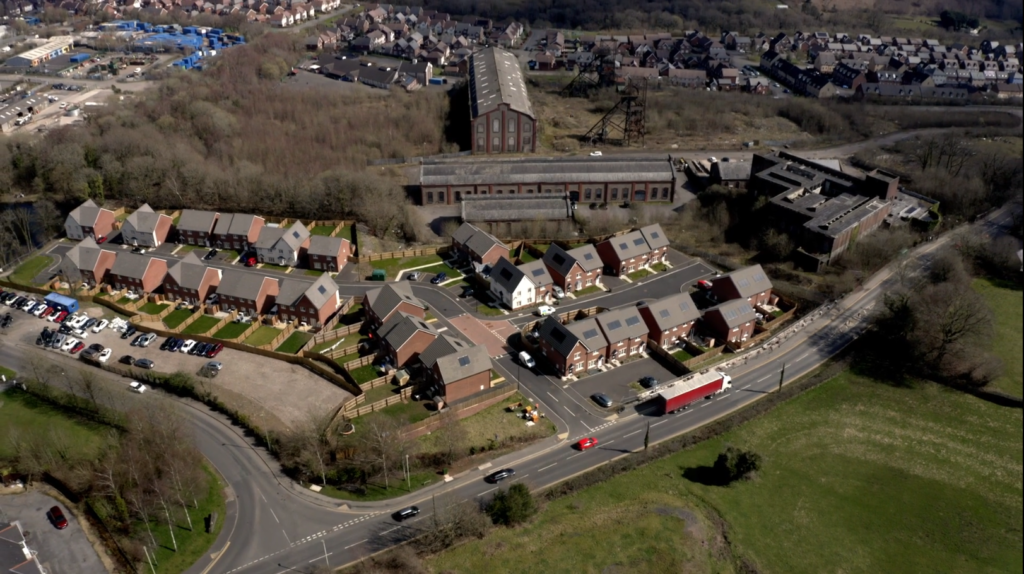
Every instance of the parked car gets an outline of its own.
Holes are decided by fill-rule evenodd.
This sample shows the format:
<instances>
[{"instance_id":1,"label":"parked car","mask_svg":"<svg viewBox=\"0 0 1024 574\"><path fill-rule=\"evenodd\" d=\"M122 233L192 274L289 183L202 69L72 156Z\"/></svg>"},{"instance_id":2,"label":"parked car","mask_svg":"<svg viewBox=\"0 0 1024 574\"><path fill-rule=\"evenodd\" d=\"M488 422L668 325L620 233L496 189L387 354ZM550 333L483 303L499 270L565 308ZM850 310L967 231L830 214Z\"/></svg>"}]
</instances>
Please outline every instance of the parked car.
<instances>
[{"instance_id":1,"label":"parked car","mask_svg":"<svg viewBox=\"0 0 1024 574\"><path fill-rule=\"evenodd\" d=\"M521 351L518 356L519 361L521 365L530 369L535 368L536 364L534 360L527 351Z\"/></svg>"},{"instance_id":2,"label":"parked car","mask_svg":"<svg viewBox=\"0 0 1024 574\"><path fill-rule=\"evenodd\" d=\"M212 260L218 253L218 249L211 249L208 253L203 256L203 260L206 261Z\"/></svg>"},{"instance_id":3,"label":"parked car","mask_svg":"<svg viewBox=\"0 0 1024 574\"><path fill-rule=\"evenodd\" d=\"M591 395L591 398L595 403L604 408L609 408L613 405L613 401L606 395L602 393L596 393Z\"/></svg>"},{"instance_id":4,"label":"parked car","mask_svg":"<svg viewBox=\"0 0 1024 574\"><path fill-rule=\"evenodd\" d=\"M138 346L143 347L148 347L152 342L156 340L157 335L153 333L146 333L140 337Z\"/></svg>"},{"instance_id":5,"label":"parked car","mask_svg":"<svg viewBox=\"0 0 1024 574\"><path fill-rule=\"evenodd\" d=\"M64 514L59 506L53 506L48 512L48 517L56 529L62 530L68 527L69 523Z\"/></svg>"},{"instance_id":6,"label":"parked car","mask_svg":"<svg viewBox=\"0 0 1024 574\"><path fill-rule=\"evenodd\" d=\"M147 388L143 383L136 381L132 381L129 385L130 389L134 392L140 393L140 394L145 392Z\"/></svg>"},{"instance_id":7,"label":"parked car","mask_svg":"<svg viewBox=\"0 0 1024 574\"><path fill-rule=\"evenodd\" d=\"M138 330L133 326L129 325L121 335L121 339L127 339L135 334Z\"/></svg>"},{"instance_id":8,"label":"parked car","mask_svg":"<svg viewBox=\"0 0 1024 574\"><path fill-rule=\"evenodd\" d=\"M206 353L206 358L215 358L224 347L222 343L216 343L211 350Z\"/></svg>"},{"instance_id":9,"label":"parked car","mask_svg":"<svg viewBox=\"0 0 1024 574\"><path fill-rule=\"evenodd\" d=\"M433 277L430 282L436 285L441 283L447 280L447 276L445 272L440 272Z\"/></svg>"},{"instance_id":10,"label":"parked car","mask_svg":"<svg viewBox=\"0 0 1024 574\"><path fill-rule=\"evenodd\" d=\"M419 281L422 275L421 272L417 271L413 271L408 274L407 279L410 281Z\"/></svg>"},{"instance_id":11,"label":"parked car","mask_svg":"<svg viewBox=\"0 0 1024 574\"><path fill-rule=\"evenodd\" d=\"M98 343L94 343L94 344L89 345L89 349L94 350L98 352L102 352L106 348L104 346Z\"/></svg>"},{"instance_id":12,"label":"parked car","mask_svg":"<svg viewBox=\"0 0 1024 574\"><path fill-rule=\"evenodd\" d=\"M564 292L558 285L552 287L552 292L557 299L561 299L565 297L565 293Z\"/></svg>"},{"instance_id":13,"label":"parked car","mask_svg":"<svg viewBox=\"0 0 1024 574\"><path fill-rule=\"evenodd\" d=\"M134 254L145 254L147 250L143 247L136 246L130 251Z\"/></svg>"},{"instance_id":14,"label":"parked car","mask_svg":"<svg viewBox=\"0 0 1024 574\"><path fill-rule=\"evenodd\" d=\"M711 281L701 279L703 280L697 280L697 285L699 289L706 290L710 290L713 285Z\"/></svg>"},{"instance_id":15,"label":"parked car","mask_svg":"<svg viewBox=\"0 0 1024 574\"><path fill-rule=\"evenodd\" d=\"M514 469L510 468L505 468L492 473L486 477L485 476L485 481L492 483L496 483L511 477L515 475Z\"/></svg>"},{"instance_id":16,"label":"parked car","mask_svg":"<svg viewBox=\"0 0 1024 574\"><path fill-rule=\"evenodd\" d=\"M134 364L135 366L146 369L152 369L155 367L155 363L149 359L143 358L141 359L137 359Z\"/></svg>"},{"instance_id":17,"label":"parked car","mask_svg":"<svg viewBox=\"0 0 1024 574\"><path fill-rule=\"evenodd\" d=\"M647 388L651 388L656 386L660 383L656 378L649 376L645 376L641 378L640 377L639 382L643 387Z\"/></svg>"},{"instance_id":18,"label":"parked car","mask_svg":"<svg viewBox=\"0 0 1024 574\"><path fill-rule=\"evenodd\" d=\"M125 364L130 366L134 364L135 360L133 356L127 355L123 355L119 360L120 363Z\"/></svg>"},{"instance_id":19,"label":"parked car","mask_svg":"<svg viewBox=\"0 0 1024 574\"><path fill-rule=\"evenodd\" d=\"M75 354L81 351L85 346L84 342L79 341L75 343L75 345L70 349L69 353L71 354Z\"/></svg>"},{"instance_id":20,"label":"parked car","mask_svg":"<svg viewBox=\"0 0 1024 574\"><path fill-rule=\"evenodd\" d=\"M106 363L112 355L112 349L108 348L100 352L98 356L97 355L97 360L102 363Z\"/></svg>"},{"instance_id":21,"label":"parked car","mask_svg":"<svg viewBox=\"0 0 1024 574\"><path fill-rule=\"evenodd\" d=\"M206 369L214 371L221 371L223 367L222 363L218 361L209 361L205 366Z\"/></svg>"},{"instance_id":22,"label":"parked car","mask_svg":"<svg viewBox=\"0 0 1024 574\"><path fill-rule=\"evenodd\" d=\"M170 349L174 344L176 338L172 337L169 337L164 340L164 342L160 345L159 350L166 351Z\"/></svg>"},{"instance_id":23,"label":"parked car","mask_svg":"<svg viewBox=\"0 0 1024 574\"><path fill-rule=\"evenodd\" d=\"M107 240L107 236L100 236L95 239L97 244L102 244L106 242Z\"/></svg>"},{"instance_id":24,"label":"parked car","mask_svg":"<svg viewBox=\"0 0 1024 574\"><path fill-rule=\"evenodd\" d=\"M75 345L79 343L77 339L70 337L61 344L60 349L62 351L69 352Z\"/></svg>"},{"instance_id":25,"label":"parked car","mask_svg":"<svg viewBox=\"0 0 1024 574\"><path fill-rule=\"evenodd\" d=\"M68 316L68 312L66 311L61 311L59 314L55 315L53 321L56 323L63 323L66 319Z\"/></svg>"},{"instance_id":26,"label":"parked car","mask_svg":"<svg viewBox=\"0 0 1024 574\"><path fill-rule=\"evenodd\" d=\"M57 333L53 338L50 345L51 349L60 349L64 344L67 339L67 335L61 333Z\"/></svg>"},{"instance_id":27,"label":"parked car","mask_svg":"<svg viewBox=\"0 0 1024 574\"><path fill-rule=\"evenodd\" d=\"M95 333L99 333L107 327L110 323L105 319L100 319L94 326L93 324L92 331Z\"/></svg>"},{"instance_id":28,"label":"parked car","mask_svg":"<svg viewBox=\"0 0 1024 574\"><path fill-rule=\"evenodd\" d=\"M184 353L188 353L196 344L195 340L188 339L184 341L183 345L180 348L180 352Z\"/></svg>"},{"instance_id":29,"label":"parked car","mask_svg":"<svg viewBox=\"0 0 1024 574\"><path fill-rule=\"evenodd\" d=\"M397 511L392 515L393 519L400 522L417 516L420 512L419 508L416 506L410 506Z\"/></svg>"},{"instance_id":30,"label":"parked car","mask_svg":"<svg viewBox=\"0 0 1024 574\"><path fill-rule=\"evenodd\" d=\"M248 258L244 260L244 265L247 267L253 267L255 266L257 262L255 257L248 257Z\"/></svg>"},{"instance_id":31,"label":"parked car","mask_svg":"<svg viewBox=\"0 0 1024 574\"><path fill-rule=\"evenodd\" d=\"M536 311L537 315L544 317L555 313L555 308L551 306L544 305L539 307Z\"/></svg>"},{"instance_id":32,"label":"parked car","mask_svg":"<svg viewBox=\"0 0 1024 574\"><path fill-rule=\"evenodd\" d=\"M595 437L590 437L581 439L576 443L576 447L580 450L586 450L595 446L598 444L598 439Z\"/></svg>"},{"instance_id":33,"label":"parked car","mask_svg":"<svg viewBox=\"0 0 1024 574\"><path fill-rule=\"evenodd\" d=\"M131 341L130 346L140 346L140 344L142 340L145 336L145 334L139 334Z\"/></svg>"},{"instance_id":34,"label":"parked car","mask_svg":"<svg viewBox=\"0 0 1024 574\"><path fill-rule=\"evenodd\" d=\"M179 338L177 340L176 338L174 345L168 349L169 351L174 352L179 352L184 344L185 340Z\"/></svg>"}]
</instances>

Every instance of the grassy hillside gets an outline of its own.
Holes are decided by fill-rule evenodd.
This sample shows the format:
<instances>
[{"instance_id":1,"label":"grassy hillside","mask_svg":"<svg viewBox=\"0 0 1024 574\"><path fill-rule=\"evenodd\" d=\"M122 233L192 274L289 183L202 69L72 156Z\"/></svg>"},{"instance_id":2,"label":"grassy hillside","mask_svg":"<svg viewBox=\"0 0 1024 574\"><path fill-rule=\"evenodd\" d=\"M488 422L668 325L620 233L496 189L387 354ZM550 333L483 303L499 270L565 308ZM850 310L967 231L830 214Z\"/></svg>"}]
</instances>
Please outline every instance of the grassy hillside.
<instances>
[{"instance_id":1,"label":"grassy hillside","mask_svg":"<svg viewBox=\"0 0 1024 574\"><path fill-rule=\"evenodd\" d=\"M520 529L502 530L428 560L433 572L683 572L732 571L742 559L767 572L1009 572L1022 570L1022 464L1024 445L1021 410L999 407L930 383L898 389L846 373L727 435L549 505L533 524ZM700 484L701 468L710 466L726 444L755 450L764 457L764 466L755 479L725 487ZM720 541L718 521L726 523L731 548Z\"/></svg>"},{"instance_id":2,"label":"grassy hillside","mask_svg":"<svg viewBox=\"0 0 1024 574\"><path fill-rule=\"evenodd\" d=\"M1024 395L1024 319L1024 293L1018 288L1008 284L996 283L982 279L974 280L973 288L983 296L991 308L995 319L995 333L992 344L992 350L1003 360L1004 374L987 387L1020 397Z\"/></svg>"}]
</instances>

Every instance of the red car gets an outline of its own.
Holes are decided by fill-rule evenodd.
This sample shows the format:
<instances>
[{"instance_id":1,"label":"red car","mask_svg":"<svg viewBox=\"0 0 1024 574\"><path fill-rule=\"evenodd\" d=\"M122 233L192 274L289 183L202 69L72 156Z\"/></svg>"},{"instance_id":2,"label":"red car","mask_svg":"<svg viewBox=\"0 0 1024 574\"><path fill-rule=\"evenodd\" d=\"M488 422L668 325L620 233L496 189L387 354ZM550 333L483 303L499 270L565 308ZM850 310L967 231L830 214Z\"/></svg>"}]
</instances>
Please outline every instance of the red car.
<instances>
[{"instance_id":1,"label":"red car","mask_svg":"<svg viewBox=\"0 0 1024 574\"><path fill-rule=\"evenodd\" d=\"M55 308L51 307L47 307L41 314L40 317L42 318L46 318L53 314L55 312Z\"/></svg>"},{"instance_id":2,"label":"red car","mask_svg":"<svg viewBox=\"0 0 1024 574\"><path fill-rule=\"evenodd\" d=\"M250 257L245 260L245 263L244 263L246 267L254 267L256 264L256 258L254 257Z\"/></svg>"},{"instance_id":3,"label":"red car","mask_svg":"<svg viewBox=\"0 0 1024 574\"><path fill-rule=\"evenodd\" d=\"M576 445L579 450L586 450L595 446L598 444L598 439L594 437L580 439L576 444Z\"/></svg>"},{"instance_id":4,"label":"red car","mask_svg":"<svg viewBox=\"0 0 1024 574\"><path fill-rule=\"evenodd\" d=\"M697 286L701 289L705 290L709 290L712 288L712 284L710 281L704 280L700 280L697 282Z\"/></svg>"},{"instance_id":5,"label":"red car","mask_svg":"<svg viewBox=\"0 0 1024 574\"><path fill-rule=\"evenodd\" d=\"M98 244L102 244L107 241L107 237L105 236L100 236L96 238L96 243Z\"/></svg>"},{"instance_id":6,"label":"red car","mask_svg":"<svg viewBox=\"0 0 1024 574\"><path fill-rule=\"evenodd\" d=\"M68 316L68 312L66 311L61 311L56 317L55 322L59 323L63 323L63 322Z\"/></svg>"},{"instance_id":7,"label":"red car","mask_svg":"<svg viewBox=\"0 0 1024 574\"><path fill-rule=\"evenodd\" d=\"M224 347L223 344L216 343L211 349L206 352L206 358L215 358Z\"/></svg>"},{"instance_id":8,"label":"red car","mask_svg":"<svg viewBox=\"0 0 1024 574\"><path fill-rule=\"evenodd\" d=\"M64 529L68 527L68 522L62 511L58 506L54 506L49 510L48 515L54 526L58 529Z\"/></svg>"},{"instance_id":9,"label":"red car","mask_svg":"<svg viewBox=\"0 0 1024 574\"><path fill-rule=\"evenodd\" d=\"M83 342L78 342L77 344L73 346L70 350L70 354L75 354L81 351L85 346Z\"/></svg>"}]
</instances>

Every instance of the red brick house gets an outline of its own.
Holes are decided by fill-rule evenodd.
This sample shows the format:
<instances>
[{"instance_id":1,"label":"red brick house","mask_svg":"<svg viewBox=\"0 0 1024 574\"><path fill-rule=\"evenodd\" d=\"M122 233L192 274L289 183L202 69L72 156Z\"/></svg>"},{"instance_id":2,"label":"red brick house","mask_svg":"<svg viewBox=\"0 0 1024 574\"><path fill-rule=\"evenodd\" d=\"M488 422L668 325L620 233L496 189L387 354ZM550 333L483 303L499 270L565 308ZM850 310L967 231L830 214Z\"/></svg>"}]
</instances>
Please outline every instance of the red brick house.
<instances>
[{"instance_id":1,"label":"red brick house","mask_svg":"<svg viewBox=\"0 0 1024 574\"><path fill-rule=\"evenodd\" d=\"M642 302L636 307L648 329L648 341L652 341L663 348L671 348L677 343L687 338L694 325L700 318L700 313L689 294L684 292L651 302Z\"/></svg>"},{"instance_id":2,"label":"red brick house","mask_svg":"<svg viewBox=\"0 0 1024 574\"><path fill-rule=\"evenodd\" d=\"M608 342L594 317L563 325L554 317L549 316L538 329L539 347L544 356L554 367L558 375L563 377L601 368L607 359Z\"/></svg>"},{"instance_id":3,"label":"red brick house","mask_svg":"<svg viewBox=\"0 0 1024 574\"><path fill-rule=\"evenodd\" d=\"M127 289L137 294L154 293L163 283L168 269L166 260L131 253L121 253L117 257L109 273L107 283L113 285L115 289Z\"/></svg>"},{"instance_id":4,"label":"red brick house","mask_svg":"<svg viewBox=\"0 0 1024 574\"><path fill-rule=\"evenodd\" d=\"M433 385L433 393L450 403L490 388L490 375L492 364L486 348L481 345L473 346L458 338L448 335L442 335L436 339L418 356L425 369L427 378Z\"/></svg>"},{"instance_id":5,"label":"red brick house","mask_svg":"<svg viewBox=\"0 0 1024 574\"><path fill-rule=\"evenodd\" d=\"M240 251L246 250L258 240L261 231L265 224L265 220L257 216L245 214L220 214L214 229L214 244L219 248Z\"/></svg>"},{"instance_id":6,"label":"red brick house","mask_svg":"<svg viewBox=\"0 0 1024 574\"><path fill-rule=\"evenodd\" d=\"M595 285L600 285L603 266L601 259L595 247L588 244L567 251L555 244L551 244L545 253L543 260L555 285L559 286L567 293L580 290Z\"/></svg>"},{"instance_id":7,"label":"red brick house","mask_svg":"<svg viewBox=\"0 0 1024 574\"><path fill-rule=\"evenodd\" d=\"M103 249L97 245L91 236L87 237L67 252L64 258L62 271L64 276L73 282L76 277L89 286L94 286L106 282L108 274L115 262L117 255L114 251Z\"/></svg>"},{"instance_id":8,"label":"red brick house","mask_svg":"<svg viewBox=\"0 0 1024 574\"><path fill-rule=\"evenodd\" d=\"M746 300L753 307L770 303L771 297L772 284L760 265L753 265L716 278L712 282L711 292L719 303L740 299Z\"/></svg>"},{"instance_id":9,"label":"red brick house","mask_svg":"<svg viewBox=\"0 0 1024 574\"><path fill-rule=\"evenodd\" d=\"M276 298L276 303L278 307L278 317L284 321L291 321L296 320L313 327L320 327L337 312L341 305L341 300L337 285L329 275L325 274L312 283L290 278L282 280L279 293Z\"/></svg>"},{"instance_id":10,"label":"red brick house","mask_svg":"<svg viewBox=\"0 0 1024 574\"><path fill-rule=\"evenodd\" d=\"M597 250L607 269L614 275L625 275L643 268L655 263L664 263L667 255L668 241L659 224L655 224L625 234L607 239L597 245Z\"/></svg>"},{"instance_id":11,"label":"red brick house","mask_svg":"<svg viewBox=\"0 0 1024 574\"><path fill-rule=\"evenodd\" d=\"M217 222L220 216L218 212L184 209L176 226L178 233L179 242L191 245L209 246Z\"/></svg>"},{"instance_id":12,"label":"red brick house","mask_svg":"<svg viewBox=\"0 0 1024 574\"><path fill-rule=\"evenodd\" d=\"M422 318L400 312L395 314L377 329L378 339L381 343L384 353L391 358L392 365L398 368L404 367L411 361L415 359L429 347L440 334L428 323Z\"/></svg>"},{"instance_id":13,"label":"red brick house","mask_svg":"<svg viewBox=\"0 0 1024 574\"><path fill-rule=\"evenodd\" d=\"M707 334L721 342L732 343L739 343L745 341L753 336L756 316L753 309L749 303L742 299L736 299L718 305L706 310L702 318L702 325Z\"/></svg>"},{"instance_id":14,"label":"red brick house","mask_svg":"<svg viewBox=\"0 0 1024 574\"><path fill-rule=\"evenodd\" d=\"M169 297L192 304L202 303L216 290L220 283L222 274L221 270L204 265L193 250L170 267L164 280L164 290Z\"/></svg>"},{"instance_id":15,"label":"red brick house","mask_svg":"<svg viewBox=\"0 0 1024 574\"><path fill-rule=\"evenodd\" d=\"M65 221L65 231L68 238L75 240L82 240L89 236L95 239L108 236L113 230L115 219L114 212L101 208L90 199L72 210Z\"/></svg>"},{"instance_id":16,"label":"red brick house","mask_svg":"<svg viewBox=\"0 0 1024 574\"><path fill-rule=\"evenodd\" d=\"M228 269L224 271L217 293L219 297L219 304L222 309L237 309L245 312L250 315L259 315L266 314L271 308L280 288L278 281L273 278L249 273L239 270Z\"/></svg>"},{"instance_id":17,"label":"red brick house","mask_svg":"<svg viewBox=\"0 0 1024 574\"><path fill-rule=\"evenodd\" d=\"M125 219L121 227L121 237L123 244L151 248L155 248L167 241L171 230L173 221L171 217L154 211L148 204L144 204Z\"/></svg>"},{"instance_id":18,"label":"red brick house","mask_svg":"<svg viewBox=\"0 0 1024 574\"><path fill-rule=\"evenodd\" d=\"M372 326L379 326L386 322L397 313L401 313L421 318L425 317L427 307L412 294L411 286L407 282L388 283L383 287L371 290L366 293L364 308L368 320Z\"/></svg>"},{"instance_id":19,"label":"red brick house","mask_svg":"<svg viewBox=\"0 0 1024 574\"><path fill-rule=\"evenodd\" d=\"M331 272L337 272L343 269L351 252L351 241L338 237L331 237L314 235L310 238L310 242L307 251L308 265L310 269Z\"/></svg>"},{"instance_id":20,"label":"red brick house","mask_svg":"<svg viewBox=\"0 0 1024 574\"><path fill-rule=\"evenodd\" d=\"M452 247L455 252L460 254L472 262L493 267L503 257L507 258L509 254L509 247L498 239L469 223L463 223L452 236Z\"/></svg>"},{"instance_id":21,"label":"red brick house","mask_svg":"<svg viewBox=\"0 0 1024 574\"><path fill-rule=\"evenodd\" d=\"M607 361L615 360L622 361L628 358L638 357L645 352L648 335L648 327L634 305L623 308L604 312L599 314L594 317L608 342L607 353Z\"/></svg>"}]
</instances>

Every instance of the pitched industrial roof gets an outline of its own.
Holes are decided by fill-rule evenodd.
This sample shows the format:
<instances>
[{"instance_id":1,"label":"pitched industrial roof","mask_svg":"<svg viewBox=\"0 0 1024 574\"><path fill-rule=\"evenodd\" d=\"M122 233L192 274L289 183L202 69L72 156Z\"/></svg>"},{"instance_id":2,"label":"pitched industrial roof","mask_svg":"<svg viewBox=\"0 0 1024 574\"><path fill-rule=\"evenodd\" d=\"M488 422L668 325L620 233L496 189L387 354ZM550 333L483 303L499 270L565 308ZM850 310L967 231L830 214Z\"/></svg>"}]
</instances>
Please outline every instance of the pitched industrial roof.
<instances>
[{"instance_id":1,"label":"pitched industrial roof","mask_svg":"<svg viewBox=\"0 0 1024 574\"><path fill-rule=\"evenodd\" d=\"M746 298L765 291L772 288L772 285L766 274L760 265L754 265L731 272L718 278L714 279L716 283L720 281L731 282L740 296Z\"/></svg>"},{"instance_id":2,"label":"pitched industrial roof","mask_svg":"<svg viewBox=\"0 0 1024 574\"><path fill-rule=\"evenodd\" d=\"M119 253L111 269L110 274L137 279L142 279L154 258L139 254L129 253Z\"/></svg>"},{"instance_id":3,"label":"pitched industrial roof","mask_svg":"<svg viewBox=\"0 0 1024 574\"><path fill-rule=\"evenodd\" d=\"M572 217L571 201L568 195L512 195L464 196L461 204L463 221L527 221L568 219Z\"/></svg>"},{"instance_id":4,"label":"pitched industrial roof","mask_svg":"<svg viewBox=\"0 0 1024 574\"><path fill-rule=\"evenodd\" d=\"M594 318L600 326L607 340L611 343L641 337L649 332L646 324L634 305L598 314Z\"/></svg>"},{"instance_id":5,"label":"pitched industrial roof","mask_svg":"<svg viewBox=\"0 0 1024 574\"><path fill-rule=\"evenodd\" d=\"M469 80L471 112L473 118L489 113L502 104L506 104L514 111L533 117L534 113L529 99L520 64L516 56L509 52L496 48L488 48L470 55L469 72Z\"/></svg>"},{"instance_id":6,"label":"pitched industrial roof","mask_svg":"<svg viewBox=\"0 0 1024 574\"><path fill-rule=\"evenodd\" d=\"M503 242L486 232L469 223L463 223L453 235L453 239L478 255L484 255L495 246L499 246L507 250L509 248Z\"/></svg>"},{"instance_id":7,"label":"pitched industrial roof","mask_svg":"<svg viewBox=\"0 0 1024 574\"><path fill-rule=\"evenodd\" d=\"M700 312L689 294L684 292L660 299L656 301L643 303L637 308L642 311L646 309L657 325L662 330L670 329L695 320L700 317Z\"/></svg>"},{"instance_id":8,"label":"pitched industrial roof","mask_svg":"<svg viewBox=\"0 0 1024 574\"><path fill-rule=\"evenodd\" d=\"M625 261L629 259L641 256L651 251L643 234L638 230L621 235L609 238L604 242L609 244L621 261Z\"/></svg>"},{"instance_id":9,"label":"pitched industrial roof","mask_svg":"<svg viewBox=\"0 0 1024 574\"><path fill-rule=\"evenodd\" d=\"M640 228L640 232L646 241L650 250L653 250L668 246L670 242L659 224L657 223Z\"/></svg>"},{"instance_id":10,"label":"pitched industrial roof","mask_svg":"<svg viewBox=\"0 0 1024 574\"><path fill-rule=\"evenodd\" d=\"M710 314L717 314L722 317L726 325L730 328L735 327L755 319L755 313L750 304L744 299L736 299L720 304L705 311L705 315Z\"/></svg>"},{"instance_id":11,"label":"pitched industrial roof","mask_svg":"<svg viewBox=\"0 0 1024 574\"><path fill-rule=\"evenodd\" d=\"M589 272L601 268L603 264L594 246L589 244L566 251L556 244L551 244L545 254L543 260L548 267L564 277L569 273L575 263L579 263L585 272Z\"/></svg>"},{"instance_id":12,"label":"pitched industrial roof","mask_svg":"<svg viewBox=\"0 0 1024 574\"><path fill-rule=\"evenodd\" d=\"M407 282L398 282L396 283L389 283L382 287L368 291L366 294L366 299L367 303L377 316L383 318L391 314L403 301L421 308L426 309L426 306L413 295L411 287Z\"/></svg>"},{"instance_id":13,"label":"pitched industrial roof","mask_svg":"<svg viewBox=\"0 0 1024 574\"><path fill-rule=\"evenodd\" d=\"M144 204L130 215L126 219L125 223L132 226L132 228L141 233L150 233L155 232L161 217L167 217L154 211L148 204Z\"/></svg>"},{"instance_id":14,"label":"pitched industrial roof","mask_svg":"<svg viewBox=\"0 0 1024 574\"><path fill-rule=\"evenodd\" d=\"M193 231L205 233L211 233L218 217L218 213L213 211L185 209L182 213L176 226L179 231Z\"/></svg>"},{"instance_id":15,"label":"pitched industrial roof","mask_svg":"<svg viewBox=\"0 0 1024 574\"><path fill-rule=\"evenodd\" d=\"M436 363L442 382L447 385L484 372L489 372L492 367L492 363L485 346L477 345L445 355L437 359Z\"/></svg>"},{"instance_id":16,"label":"pitched industrial roof","mask_svg":"<svg viewBox=\"0 0 1024 574\"><path fill-rule=\"evenodd\" d=\"M420 169L420 184L424 186L437 185L468 185L491 184L495 185L532 184L542 181L546 184L627 183L642 181L662 182L675 180L675 173L667 156L619 157L587 157L578 158L538 158L492 159L488 161L470 160L449 161L443 160L424 161Z\"/></svg>"},{"instance_id":17,"label":"pitched industrial roof","mask_svg":"<svg viewBox=\"0 0 1024 574\"><path fill-rule=\"evenodd\" d=\"M310 244L307 252L309 255L332 256L338 256L343 246L348 240L341 237L332 237L315 235L310 238Z\"/></svg>"},{"instance_id":18,"label":"pitched industrial roof","mask_svg":"<svg viewBox=\"0 0 1024 574\"><path fill-rule=\"evenodd\" d=\"M400 348L417 332L424 332L430 334L436 338L439 334L431 324L420 318L400 312L400 313L392 317L378 329L378 334L380 338L388 342L391 347L396 350Z\"/></svg>"},{"instance_id":19,"label":"pitched industrial roof","mask_svg":"<svg viewBox=\"0 0 1024 574\"><path fill-rule=\"evenodd\" d=\"M222 296L228 296L247 301L256 301L262 288L266 281L277 281L269 277L257 275L239 270L225 269L221 281L217 289L217 293Z\"/></svg>"},{"instance_id":20,"label":"pitched industrial roof","mask_svg":"<svg viewBox=\"0 0 1024 574\"><path fill-rule=\"evenodd\" d=\"M750 179L752 162L746 161L718 161L713 163L711 167L712 175L716 175L723 181L744 181ZM768 84L768 80L764 78L751 78L752 85L756 79Z\"/></svg>"},{"instance_id":21,"label":"pitched industrial roof","mask_svg":"<svg viewBox=\"0 0 1024 574\"><path fill-rule=\"evenodd\" d=\"M90 199L88 199L69 213L69 217L83 227L93 227L100 214L103 209Z\"/></svg>"},{"instance_id":22,"label":"pitched industrial roof","mask_svg":"<svg viewBox=\"0 0 1024 574\"><path fill-rule=\"evenodd\" d=\"M184 288L193 289L198 289L201 285L208 271L213 271L219 274L220 270L204 265L195 253L195 251L189 251L185 257L178 261L168 269L168 276L172 278L176 284Z\"/></svg>"}]
</instances>

